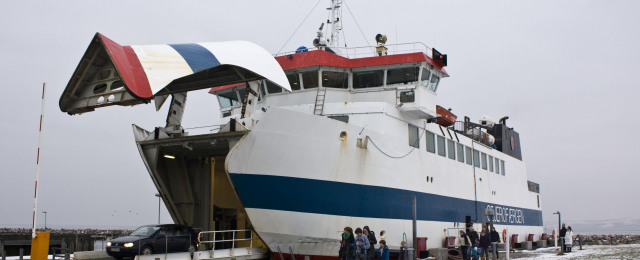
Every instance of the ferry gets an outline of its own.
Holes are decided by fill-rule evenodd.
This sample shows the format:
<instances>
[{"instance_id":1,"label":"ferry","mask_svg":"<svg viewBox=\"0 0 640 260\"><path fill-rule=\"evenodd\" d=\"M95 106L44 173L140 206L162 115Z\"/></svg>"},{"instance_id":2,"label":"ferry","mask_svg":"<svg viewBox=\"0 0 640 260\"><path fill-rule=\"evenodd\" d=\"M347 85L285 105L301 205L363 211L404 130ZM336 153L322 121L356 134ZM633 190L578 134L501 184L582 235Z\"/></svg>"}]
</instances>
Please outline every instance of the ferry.
<instances>
[{"instance_id":1,"label":"ferry","mask_svg":"<svg viewBox=\"0 0 640 260\"><path fill-rule=\"evenodd\" d=\"M272 253L312 259L338 258L342 228L369 226L381 240L381 234L391 249L398 249L404 239L412 246L426 250L412 243L419 237L431 248L446 248L449 236L456 236L457 230L472 226L479 230L481 225L491 223L501 232L518 235L520 241L544 236L539 185L529 180L521 150L519 133L507 124L507 116L497 120L487 116L474 121L467 117L459 118L437 103L438 90L447 77L447 55L422 43L386 44L386 35L375 35L376 45L354 48L340 47L342 0L331 0L329 20L318 30L312 46L274 55L255 44L246 41L123 46L97 32L60 98L59 109L69 114L80 114L115 105L128 106L153 103L158 110L170 99L166 125L147 130L133 124L133 132L140 155L174 222L191 226L200 231L229 230L251 230L257 241ZM208 133L193 135L181 125L188 92L208 88L220 104L219 116L224 124L209 127ZM415 234L411 223L416 218Z\"/></svg>"}]
</instances>

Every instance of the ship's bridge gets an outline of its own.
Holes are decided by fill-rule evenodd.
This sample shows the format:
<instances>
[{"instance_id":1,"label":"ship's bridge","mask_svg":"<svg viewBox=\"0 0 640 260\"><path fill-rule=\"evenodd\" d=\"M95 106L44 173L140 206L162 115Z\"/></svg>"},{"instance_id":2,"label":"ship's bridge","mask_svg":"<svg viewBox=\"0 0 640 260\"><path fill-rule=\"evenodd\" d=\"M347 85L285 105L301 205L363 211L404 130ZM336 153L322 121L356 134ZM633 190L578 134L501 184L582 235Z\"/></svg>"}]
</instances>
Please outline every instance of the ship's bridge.
<instances>
[{"instance_id":1,"label":"ship's bridge","mask_svg":"<svg viewBox=\"0 0 640 260\"><path fill-rule=\"evenodd\" d=\"M387 53L377 53L375 47L317 49L311 50L304 48L294 52L280 54L275 57L285 73L293 92L288 92L268 81L262 81L258 106L295 107L302 111L326 116L325 104L351 102L355 104L359 103L384 102L391 103L397 106L410 117L430 119L437 116L435 99L440 80L448 75L445 69L446 60L440 59L443 55L421 43L408 43L410 44L389 45ZM234 84L212 88L210 93L217 95L221 108L221 116L226 117L240 113L245 99L246 84Z\"/></svg>"}]
</instances>

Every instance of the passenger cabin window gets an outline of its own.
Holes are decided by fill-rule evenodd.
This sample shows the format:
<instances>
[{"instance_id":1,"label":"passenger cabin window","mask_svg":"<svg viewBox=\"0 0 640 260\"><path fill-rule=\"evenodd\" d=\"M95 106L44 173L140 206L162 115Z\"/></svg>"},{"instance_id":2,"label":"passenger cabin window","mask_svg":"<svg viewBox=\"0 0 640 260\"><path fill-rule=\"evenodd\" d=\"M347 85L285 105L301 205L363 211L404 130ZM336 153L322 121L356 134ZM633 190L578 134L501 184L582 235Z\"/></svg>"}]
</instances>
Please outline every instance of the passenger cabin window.
<instances>
[{"instance_id":1,"label":"passenger cabin window","mask_svg":"<svg viewBox=\"0 0 640 260\"><path fill-rule=\"evenodd\" d=\"M419 148L419 129L415 126L409 125L408 128L409 142L409 146L416 147L414 148Z\"/></svg>"},{"instance_id":2,"label":"passenger cabin window","mask_svg":"<svg viewBox=\"0 0 640 260\"><path fill-rule=\"evenodd\" d=\"M318 88L318 71L309 71L307 72L303 72L302 75L303 85L304 89Z\"/></svg>"},{"instance_id":3,"label":"passenger cabin window","mask_svg":"<svg viewBox=\"0 0 640 260\"><path fill-rule=\"evenodd\" d=\"M357 89L362 88L378 87L383 86L384 82L384 71L380 70L374 70L376 71L371 71L353 72L353 88Z\"/></svg>"},{"instance_id":4,"label":"passenger cabin window","mask_svg":"<svg viewBox=\"0 0 640 260\"><path fill-rule=\"evenodd\" d=\"M348 73L342 72L323 71L322 74L322 87L347 89L349 80L348 77Z\"/></svg>"},{"instance_id":5,"label":"passenger cabin window","mask_svg":"<svg viewBox=\"0 0 640 260\"><path fill-rule=\"evenodd\" d=\"M270 94L281 93L283 91L282 88L281 88L273 83L267 80L265 80L266 88L268 93Z\"/></svg>"},{"instance_id":6,"label":"passenger cabin window","mask_svg":"<svg viewBox=\"0 0 640 260\"><path fill-rule=\"evenodd\" d=\"M465 145L466 164L467 163L468 165L472 165L472 151L470 147L466 147Z\"/></svg>"},{"instance_id":7,"label":"passenger cabin window","mask_svg":"<svg viewBox=\"0 0 640 260\"><path fill-rule=\"evenodd\" d=\"M488 161L489 163L489 171L492 172L494 171L493 164L494 166L493 160L493 156L489 155Z\"/></svg>"},{"instance_id":8,"label":"passenger cabin window","mask_svg":"<svg viewBox=\"0 0 640 260\"><path fill-rule=\"evenodd\" d=\"M480 167L480 160L479 151L474 149L473 152L473 158L474 166L478 168Z\"/></svg>"},{"instance_id":9,"label":"passenger cabin window","mask_svg":"<svg viewBox=\"0 0 640 260\"><path fill-rule=\"evenodd\" d=\"M437 138L438 154L444 157L445 155L446 157L446 150L445 146L446 146L445 142L445 138L443 136L439 136L438 134Z\"/></svg>"},{"instance_id":10,"label":"passenger cabin window","mask_svg":"<svg viewBox=\"0 0 640 260\"><path fill-rule=\"evenodd\" d=\"M447 139L448 149L448 157L451 159L455 160L455 154L456 156L455 147L455 143L451 140Z\"/></svg>"},{"instance_id":11,"label":"passenger cabin window","mask_svg":"<svg viewBox=\"0 0 640 260\"><path fill-rule=\"evenodd\" d=\"M457 145L458 161L460 162L464 162L464 146L462 144L458 143Z\"/></svg>"},{"instance_id":12,"label":"passenger cabin window","mask_svg":"<svg viewBox=\"0 0 640 260\"><path fill-rule=\"evenodd\" d=\"M487 168L487 155L485 153L481 153L481 157L482 169L486 170Z\"/></svg>"},{"instance_id":13,"label":"passenger cabin window","mask_svg":"<svg viewBox=\"0 0 640 260\"><path fill-rule=\"evenodd\" d=\"M501 173L504 177L505 173L505 163L502 159L501 161L501 167L502 169L501 168L502 171Z\"/></svg>"},{"instance_id":14,"label":"passenger cabin window","mask_svg":"<svg viewBox=\"0 0 640 260\"><path fill-rule=\"evenodd\" d=\"M435 92L437 90L438 84L440 78L438 76L434 75L431 78L429 86L429 89Z\"/></svg>"},{"instance_id":15,"label":"passenger cabin window","mask_svg":"<svg viewBox=\"0 0 640 260\"><path fill-rule=\"evenodd\" d=\"M500 174L500 164L498 163L501 161L497 158L495 158L495 166L496 174Z\"/></svg>"},{"instance_id":16,"label":"passenger cabin window","mask_svg":"<svg viewBox=\"0 0 640 260\"><path fill-rule=\"evenodd\" d=\"M405 68L391 69L387 70L387 85L397 85L416 84L418 81L418 77L419 67L411 67L409 68Z\"/></svg>"},{"instance_id":17,"label":"passenger cabin window","mask_svg":"<svg viewBox=\"0 0 640 260\"><path fill-rule=\"evenodd\" d=\"M298 73L287 73L286 76L290 84L292 90L300 90L301 88L301 86Z\"/></svg>"},{"instance_id":18,"label":"passenger cabin window","mask_svg":"<svg viewBox=\"0 0 640 260\"><path fill-rule=\"evenodd\" d=\"M238 100L237 92L234 90L225 93L221 93L217 94L217 95L219 102L221 108L224 108L239 105L240 103Z\"/></svg>"},{"instance_id":19,"label":"passenger cabin window","mask_svg":"<svg viewBox=\"0 0 640 260\"><path fill-rule=\"evenodd\" d=\"M435 153L435 135L432 133L428 131L426 131L426 137L427 151L433 153Z\"/></svg>"}]
</instances>

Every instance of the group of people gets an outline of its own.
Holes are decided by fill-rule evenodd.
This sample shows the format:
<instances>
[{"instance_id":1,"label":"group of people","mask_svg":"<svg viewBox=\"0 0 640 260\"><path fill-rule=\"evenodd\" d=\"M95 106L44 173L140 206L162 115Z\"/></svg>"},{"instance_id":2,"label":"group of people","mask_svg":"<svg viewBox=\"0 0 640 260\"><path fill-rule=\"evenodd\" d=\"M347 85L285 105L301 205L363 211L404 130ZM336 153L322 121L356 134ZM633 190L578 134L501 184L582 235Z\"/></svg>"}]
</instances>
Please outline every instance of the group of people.
<instances>
[{"instance_id":1,"label":"group of people","mask_svg":"<svg viewBox=\"0 0 640 260\"><path fill-rule=\"evenodd\" d=\"M460 249L464 260L475 259L489 259L489 247L491 247L492 255L494 259L498 259L497 245L501 237L492 225L490 232L487 230L487 226L483 225L480 234L471 226L467 228L467 232L460 230L459 235L455 242L455 246Z\"/></svg>"},{"instance_id":2,"label":"group of people","mask_svg":"<svg viewBox=\"0 0 640 260\"><path fill-rule=\"evenodd\" d=\"M563 223L559 233L559 239L562 246L562 252L571 252L572 247L573 243L573 232L571 226L568 226L568 228L566 228L564 223Z\"/></svg>"},{"instance_id":3,"label":"group of people","mask_svg":"<svg viewBox=\"0 0 640 260\"><path fill-rule=\"evenodd\" d=\"M351 227L345 227L342 234L341 247L340 245L339 256L341 260L369 260L375 258L379 260L389 260L389 250L384 239L379 240L379 249L374 248L376 244L378 244L375 234L367 225L362 228L355 228L355 233ZM406 242L403 246L406 252ZM405 260L409 260L405 256ZM401 260L402 260L402 254L401 255Z\"/></svg>"}]
</instances>

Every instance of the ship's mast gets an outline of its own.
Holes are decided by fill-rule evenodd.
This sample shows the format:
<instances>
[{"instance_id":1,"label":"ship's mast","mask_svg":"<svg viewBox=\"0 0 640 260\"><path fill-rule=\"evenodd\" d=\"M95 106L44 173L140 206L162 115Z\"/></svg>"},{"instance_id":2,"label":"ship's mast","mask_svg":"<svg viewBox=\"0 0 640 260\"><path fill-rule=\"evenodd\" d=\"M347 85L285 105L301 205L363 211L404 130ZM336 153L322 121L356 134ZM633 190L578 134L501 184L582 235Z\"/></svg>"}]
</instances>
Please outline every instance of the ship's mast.
<instances>
[{"instance_id":1,"label":"ship's mast","mask_svg":"<svg viewBox=\"0 0 640 260\"><path fill-rule=\"evenodd\" d=\"M330 26L331 34L328 42L328 46L335 47L339 47L339 34L342 29L342 9L341 11L342 0L331 0L331 6L326 10L330 10L330 18L327 22Z\"/></svg>"}]
</instances>

